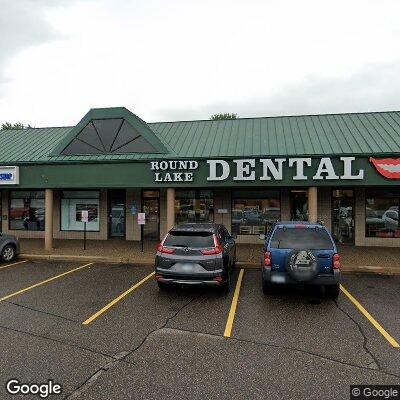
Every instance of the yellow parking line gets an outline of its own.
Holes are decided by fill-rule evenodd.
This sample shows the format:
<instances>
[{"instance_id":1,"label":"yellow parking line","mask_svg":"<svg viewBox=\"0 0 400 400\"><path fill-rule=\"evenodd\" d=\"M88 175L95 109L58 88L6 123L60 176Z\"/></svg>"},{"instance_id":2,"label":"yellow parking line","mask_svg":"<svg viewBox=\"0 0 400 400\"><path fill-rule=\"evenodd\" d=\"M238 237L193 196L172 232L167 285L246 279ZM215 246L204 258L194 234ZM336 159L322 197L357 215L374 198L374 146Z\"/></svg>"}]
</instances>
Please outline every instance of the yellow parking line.
<instances>
[{"instance_id":1,"label":"yellow parking line","mask_svg":"<svg viewBox=\"0 0 400 400\"><path fill-rule=\"evenodd\" d=\"M385 338L392 346L396 348L400 348L400 346L398 342L380 325L364 307L348 292L346 288L343 287L343 285L340 285L340 289L359 310L371 323Z\"/></svg>"},{"instance_id":2,"label":"yellow parking line","mask_svg":"<svg viewBox=\"0 0 400 400\"><path fill-rule=\"evenodd\" d=\"M25 263L29 260L24 260L22 261L16 262L2 266L1 265L0 270L8 267L24 263Z\"/></svg>"},{"instance_id":3,"label":"yellow parking line","mask_svg":"<svg viewBox=\"0 0 400 400\"><path fill-rule=\"evenodd\" d=\"M95 263L89 263L74 269L65 272L61 274L57 275L53 277L37 283L28 287L0 298L0 302L2 302L12 297L16 296L32 289L48 283L52 281L72 273L87 267L94 264Z\"/></svg>"},{"instance_id":4,"label":"yellow parking line","mask_svg":"<svg viewBox=\"0 0 400 400\"><path fill-rule=\"evenodd\" d=\"M144 283L153 276L154 276L155 272L152 272L140 281L124 292L104 307L93 315L83 322L83 325L88 325L112 307L130 293L134 290L136 289Z\"/></svg>"},{"instance_id":5,"label":"yellow parking line","mask_svg":"<svg viewBox=\"0 0 400 400\"><path fill-rule=\"evenodd\" d=\"M224 337L231 337L233 326L235 316L238 303L239 296L242 282L244 273L244 269L241 269L239 275L236 285L235 290L232 301L231 306L228 317L224 333Z\"/></svg>"}]
</instances>

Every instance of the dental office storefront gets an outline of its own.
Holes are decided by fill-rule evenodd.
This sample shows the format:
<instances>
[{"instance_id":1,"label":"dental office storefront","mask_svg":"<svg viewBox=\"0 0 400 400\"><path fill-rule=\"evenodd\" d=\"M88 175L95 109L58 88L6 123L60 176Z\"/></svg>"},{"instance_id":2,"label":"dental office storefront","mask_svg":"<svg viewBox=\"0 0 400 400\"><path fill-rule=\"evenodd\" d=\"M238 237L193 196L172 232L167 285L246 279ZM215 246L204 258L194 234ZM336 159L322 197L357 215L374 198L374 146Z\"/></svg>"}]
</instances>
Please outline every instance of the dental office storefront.
<instances>
[{"instance_id":1,"label":"dental office storefront","mask_svg":"<svg viewBox=\"0 0 400 400\"><path fill-rule=\"evenodd\" d=\"M88 239L105 240L141 240L138 212L146 213L146 223L143 228L143 240L160 240L173 225L185 222L209 222L222 223L233 233L237 234L239 243L260 243L259 234L265 234L275 220L324 221L339 243L360 246L400 246L399 206L400 202L400 112L314 116L259 118L222 121L187 121L148 124L124 108L92 109L75 127L27 129L23 131L0 131L0 138L5 144L0 151L0 168L2 232L15 234L19 238L44 238L46 249L55 246L54 239L81 239L83 230L82 211L88 211L89 219L86 226Z\"/></svg>"}]
</instances>

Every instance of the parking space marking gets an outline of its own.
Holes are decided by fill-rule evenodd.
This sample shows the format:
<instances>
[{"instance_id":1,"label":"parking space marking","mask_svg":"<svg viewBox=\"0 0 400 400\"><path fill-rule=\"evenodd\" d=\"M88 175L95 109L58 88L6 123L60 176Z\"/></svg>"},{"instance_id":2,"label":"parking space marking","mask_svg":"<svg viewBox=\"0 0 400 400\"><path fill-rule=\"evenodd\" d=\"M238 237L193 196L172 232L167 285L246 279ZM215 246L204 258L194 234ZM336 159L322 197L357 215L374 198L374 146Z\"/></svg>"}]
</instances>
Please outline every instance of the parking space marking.
<instances>
[{"instance_id":1,"label":"parking space marking","mask_svg":"<svg viewBox=\"0 0 400 400\"><path fill-rule=\"evenodd\" d=\"M400 348L400 346L398 342L380 325L364 307L351 295L343 285L340 285L340 289L357 308L371 323L385 338L392 346L396 348Z\"/></svg>"},{"instance_id":2,"label":"parking space marking","mask_svg":"<svg viewBox=\"0 0 400 400\"><path fill-rule=\"evenodd\" d=\"M232 300L231 306L228 317L224 333L224 337L228 337L227 338L231 337L233 326L235 316L237 308L239 296L243 278L244 273L244 269L241 269L239 273L238 279L236 285L234 294Z\"/></svg>"},{"instance_id":3,"label":"parking space marking","mask_svg":"<svg viewBox=\"0 0 400 400\"><path fill-rule=\"evenodd\" d=\"M9 264L0 267L0 270L6 268L16 265L24 263L25 263L29 260L25 260L17 262L16 262Z\"/></svg>"},{"instance_id":4,"label":"parking space marking","mask_svg":"<svg viewBox=\"0 0 400 400\"><path fill-rule=\"evenodd\" d=\"M30 290L48 283L55 280L72 273L87 267L94 264L93 262L92 262L65 272L61 274L57 275L53 277L37 283L28 287L0 298L0 302L2 302L10 298L18 295Z\"/></svg>"},{"instance_id":5,"label":"parking space marking","mask_svg":"<svg viewBox=\"0 0 400 400\"><path fill-rule=\"evenodd\" d=\"M107 311L130 293L136 289L144 283L149 279L155 275L155 272L152 272L140 281L135 284L116 298L100 310L83 322L83 325L88 325L91 323Z\"/></svg>"}]
</instances>

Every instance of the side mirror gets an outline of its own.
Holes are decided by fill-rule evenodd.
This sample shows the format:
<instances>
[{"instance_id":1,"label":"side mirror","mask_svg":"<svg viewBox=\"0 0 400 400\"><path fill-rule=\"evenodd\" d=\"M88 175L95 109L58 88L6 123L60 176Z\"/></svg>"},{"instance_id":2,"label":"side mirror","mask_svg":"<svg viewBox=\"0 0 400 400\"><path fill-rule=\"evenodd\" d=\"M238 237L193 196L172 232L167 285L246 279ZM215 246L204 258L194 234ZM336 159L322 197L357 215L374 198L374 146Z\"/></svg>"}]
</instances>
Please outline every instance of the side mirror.
<instances>
[{"instance_id":1,"label":"side mirror","mask_svg":"<svg viewBox=\"0 0 400 400\"><path fill-rule=\"evenodd\" d=\"M231 236L232 239L235 240L237 239L237 234L235 233L234 232Z\"/></svg>"},{"instance_id":2,"label":"side mirror","mask_svg":"<svg viewBox=\"0 0 400 400\"><path fill-rule=\"evenodd\" d=\"M261 240L265 240L266 235L264 234L259 234L259 239Z\"/></svg>"}]
</instances>

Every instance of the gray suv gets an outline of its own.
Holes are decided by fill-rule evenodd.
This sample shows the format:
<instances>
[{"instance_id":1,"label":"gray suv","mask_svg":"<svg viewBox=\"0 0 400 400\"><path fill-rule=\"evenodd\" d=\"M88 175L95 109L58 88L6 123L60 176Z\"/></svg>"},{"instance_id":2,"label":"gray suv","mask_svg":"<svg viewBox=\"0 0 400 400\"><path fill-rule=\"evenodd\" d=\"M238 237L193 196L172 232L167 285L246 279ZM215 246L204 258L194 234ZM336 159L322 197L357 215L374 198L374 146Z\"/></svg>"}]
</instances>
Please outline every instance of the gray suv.
<instances>
[{"instance_id":1,"label":"gray suv","mask_svg":"<svg viewBox=\"0 0 400 400\"><path fill-rule=\"evenodd\" d=\"M160 289L166 289L170 284L187 285L204 285L220 287L228 293L231 289L231 283L232 271L235 264L236 248L234 239L223 225L208 223L200 223L198 224L182 224L172 229L158 246L155 261L155 277Z\"/></svg>"},{"instance_id":2,"label":"gray suv","mask_svg":"<svg viewBox=\"0 0 400 400\"><path fill-rule=\"evenodd\" d=\"M16 237L12 235L8 235L0 234L0 255L1 261L6 262L10 262L14 260L19 255L20 249L19 243Z\"/></svg>"}]
</instances>

